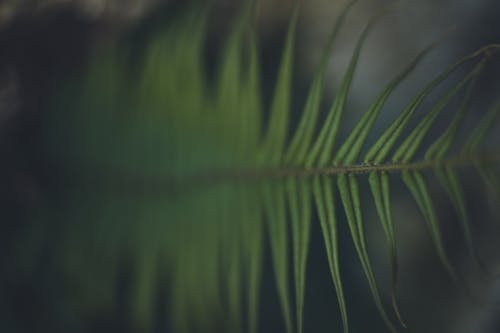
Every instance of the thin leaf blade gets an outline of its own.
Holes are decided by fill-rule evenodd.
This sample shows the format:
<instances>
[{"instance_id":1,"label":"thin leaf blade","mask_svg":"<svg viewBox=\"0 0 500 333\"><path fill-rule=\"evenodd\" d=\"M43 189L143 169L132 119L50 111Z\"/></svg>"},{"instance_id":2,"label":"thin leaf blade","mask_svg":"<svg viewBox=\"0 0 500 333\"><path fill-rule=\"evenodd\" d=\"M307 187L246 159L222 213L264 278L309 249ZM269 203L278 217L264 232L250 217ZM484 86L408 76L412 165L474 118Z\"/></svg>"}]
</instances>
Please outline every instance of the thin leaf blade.
<instances>
[{"instance_id":1,"label":"thin leaf blade","mask_svg":"<svg viewBox=\"0 0 500 333\"><path fill-rule=\"evenodd\" d=\"M349 331L347 311L340 272L339 263L338 245L337 224L337 218L335 212L335 199L333 189L333 182L327 177L320 177L318 176L313 178L313 194L325 244L326 252L331 275L336 292L339 308L341 315L344 333Z\"/></svg>"},{"instance_id":2,"label":"thin leaf blade","mask_svg":"<svg viewBox=\"0 0 500 333\"><path fill-rule=\"evenodd\" d=\"M367 279L376 307L387 327L392 332L396 332L396 329L390 320L385 310L380 297L368 254L364 234L359 189L357 182L356 176L352 174L339 174L337 183L344 209L355 248L362 265L363 270Z\"/></svg>"}]
</instances>

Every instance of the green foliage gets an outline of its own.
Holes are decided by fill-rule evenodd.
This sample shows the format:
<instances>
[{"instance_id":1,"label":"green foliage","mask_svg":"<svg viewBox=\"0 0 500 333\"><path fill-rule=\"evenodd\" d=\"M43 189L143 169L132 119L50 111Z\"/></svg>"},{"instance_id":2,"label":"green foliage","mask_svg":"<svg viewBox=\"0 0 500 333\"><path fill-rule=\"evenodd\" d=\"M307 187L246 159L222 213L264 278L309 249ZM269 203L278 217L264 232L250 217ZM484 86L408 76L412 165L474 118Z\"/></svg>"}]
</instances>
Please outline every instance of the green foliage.
<instances>
[{"instance_id":1,"label":"green foliage","mask_svg":"<svg viewBox=\"0 0 500 333\"><path fill-rule=\"evenodd\" d=\"M490 55L498 46L486 47L448 67L418 93L360 158L368 137L387 100L403 80L409 76L430 48L420 53L404 70L386 85L338 148L336 142L357 64L370 29L381 17L369 22L360 37L339 88L324 120L319 114L327 65L334 39L353 2L342 13L333 28L331 38L310 89L296 130L290 131L295 34L299 10L293 12L285 42L267 123L262 104L258 42L252 26L252 5L236 21L222 51L214 80L207 77L203 63L207 11L191 11L157 33L148 44L138 71L130 70L128 55L119 46L94 59L80 83L64 86L53 104L53 112L47 122L47 151L51 159L64 170L65 186L52 218L67 222L60 225L63 240L54 245L63 269L75 283L76 300L91 293L97 298L76 303L87 315L112 305L118 264L125 260L134 273L130 310L139 331L149 330L159 285L168 284L168 310L173 332L258 332L264 245L269 244L277 292L287 333L303 331L307 263L313 214L317 214L344 329L348 333L348 299L344 297L338 238L339 210L343 209L355 249L378 311L392 333L404 327L396 300L397 268L398 264L395 226L391 211L390 180L400 175L424 217L440 261L456 282L461 283L446 253L439 222L428 185L427 171L434 171L458 213L469 249L475 254L459 167L475 165L486 179L498 178L499 152L482 152L481 145L499 113L499 106L485 116L464 145L457 141L458 128L465 115L473 83ZM379 291L366 242L360 182L367 179L389 249L392 272L392 304L399 323L395 323ZM415 159L442 110L466 88L463 104L444 132L428 146L423 160ZM460 68L467 73L427 111L419 110L428 95ZM454 143L461 149L455 156L447 154ZM420 111L424 116L416 122L413 117Z\"/></svg>"}]
</instances>

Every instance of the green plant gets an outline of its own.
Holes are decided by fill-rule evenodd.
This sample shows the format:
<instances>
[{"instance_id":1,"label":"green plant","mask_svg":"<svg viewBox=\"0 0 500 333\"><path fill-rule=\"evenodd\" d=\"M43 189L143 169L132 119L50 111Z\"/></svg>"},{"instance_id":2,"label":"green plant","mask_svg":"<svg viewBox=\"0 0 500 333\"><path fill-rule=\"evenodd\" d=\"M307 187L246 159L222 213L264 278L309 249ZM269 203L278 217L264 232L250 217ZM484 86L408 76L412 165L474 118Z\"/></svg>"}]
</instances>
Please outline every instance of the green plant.
<instances>
[{"instance_id":1,"label":"green plant","mask_svg":"<svg viewBox=\"0 0 500 333\"><path fill-rule=\"evenodd\" d=\"M456 284L463 285L445 251L437 215L427 185L427 173L434 173L458 212L468 248L476 257L458 168L473 167L498 191L498 151L481 151L487 133L500 114L497 104L453 153L449 154L467 109L474 82L499 45L487 46L449 66L419 92L361 157L368 136L387 99L431 48L424 50L400 74L387 84L341 145L336 145L345 105L362 46L377 18L366 25L325 119L319 117L326 69L334 39L353 1L337 21L295 129L291 125L291 91L295 30L299 9L294 9L268 115L262 105L257 37L252 26L251 5L236 22L226 42L214 79L208 79L204 72L203 55L207 10L190 11L153 37L139 61L141 71L127 70L132 62L120 46L93 60L80 83L61 87L47 122L47 158L62 172L62 190L54 192L52 204L42 215L62 222L57 225L62 236L54 245L55 263L62 266L67 281L75 281L75 305L81 313L92 314L113 306L118 267L122 261L131 262L134 284L130 313L141 331L150 327L156 287L162 275L169 284L169 311L174 332L257 332L264 243L269 243L279 299L287 332L302 331L306 270L313 211L318 216L344 328L348 332L348 314L342 284L337 235L337 212L342 209L376 307L391 332L404 326L396 301L397 249L392 217L389 179L401 177L422 212L440 260ZM393 307L401 325L395 323L383 303L373 273L366 244L359 182L367 178L375 206L390 250ZM465 73L420 120L411 122L430 93L453 73L465 68ZM444 108L456 97L463 102L447 126L428 148L422 141ZM294 301L290 297L289 255L293 261ZM291 255L287 242L291 235ZM424 158L416 158L421 150Z\"/></svg>"}]
</instances>

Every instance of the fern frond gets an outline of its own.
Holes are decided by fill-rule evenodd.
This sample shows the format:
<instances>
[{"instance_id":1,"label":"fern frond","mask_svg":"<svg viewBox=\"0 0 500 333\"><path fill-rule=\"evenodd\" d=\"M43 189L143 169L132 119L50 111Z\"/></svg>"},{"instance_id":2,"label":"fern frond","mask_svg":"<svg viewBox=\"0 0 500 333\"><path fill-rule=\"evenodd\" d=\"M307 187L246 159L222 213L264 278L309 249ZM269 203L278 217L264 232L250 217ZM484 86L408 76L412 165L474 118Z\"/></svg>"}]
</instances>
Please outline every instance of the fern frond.
<instances>
[{"instance_id":1,"label":"fern frond","mask_svg":"<svg viewBox=\"0 0 500 333\"><path fill-rule=\"evenodd\" d=\"M479 262L474 245L464 188L457 169L474 166L498 194L500 152L481 150L487 135L498 119L500 104L487 113L463 145L457 142L459 126L464 119L475 80L499 45L487 46L449 66L423 87L372 144L368 138L388 99L435 45L420 52L399 74L387 83L341 144L337 142L351 86L363 46L379 16L368 22L361 34L335 96L323 122L319 118L327 67L338 31L356 1L349 2L338 18L310 87L296 130L290 130L293 86L295 37L300 9L297 4L291 16L269 110L263 108L258 42L249 5L235 22L222 51L213 80L207 77L203 64L207 9L194 11L153 35L145 50L138 71L128 71L130 59L120 46L99 56L90 64L88 72L72 85L66 85L52 105L52 114L46 119L45 156L63 171L62 192L53 194L53 218L70 221L61 231L65 239L55 248L63 254L66 269L75 275L82 295L91 288L87 281L113 281L118 258L125 257L134 272L130 311L139 330L149 330L160 272L165 273L169 291L168 312L173 332L258 332L266 250L268 245L285 332L304 332L308 258L313 227L319 223L344 332L349 332L348 305L343 286L338 231L343 209L348 229L377 310L391 333L399 331L393 315L405 326L397 301L398 253L390 179L405 184L424 219L440 261L456 283L462 283L446 251L438 213L428 184L427 171L434 173L457 212L468 249ZM360 186L367 179L371 195L388 246L391 268L391 299L394 313L388 312L373 271L365 228L366 213ZM466 90L460 109L428 147L424 146L434 124L453 100ZM453 75L462 76L428 111L420 110L426 98ZM112 285L108 282L101 297L113 299ZM86 250L94 247L106 256L93 258ZM77 276L76 260L91 278ZM81 233L81 221L88 220L91 232ZM95 243L90 242L94 233L103 238ZM85 311L92 312L90 305L81 303ZM459 154L449 154L455 144ZM424 150L424 159L415 158Z\"/></svg>"}]
</instances>

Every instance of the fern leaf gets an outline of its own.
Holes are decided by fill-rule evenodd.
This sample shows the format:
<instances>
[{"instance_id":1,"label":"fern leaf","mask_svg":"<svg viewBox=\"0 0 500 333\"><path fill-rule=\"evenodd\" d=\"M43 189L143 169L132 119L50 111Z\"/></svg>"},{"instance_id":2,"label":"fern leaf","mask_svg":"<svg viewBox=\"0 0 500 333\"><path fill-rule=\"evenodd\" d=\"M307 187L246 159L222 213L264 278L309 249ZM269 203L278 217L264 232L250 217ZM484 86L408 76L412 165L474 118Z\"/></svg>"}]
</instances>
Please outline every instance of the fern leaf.
<instances>
[{"instance_id":1,"label":"fern leaf","mask_svg":"<svg viewBox=\"0 0 500 333\"><path fill-rule=\"evenodd\" d=\"M389 247L392 275L392 281L391 292L392 304L398 319L402 326L407 327L400 313L396 298L396 292L398 280L398 259L395 233L390 204L390 196L389 177L387 172L378 173L372 171L369 175L369 182L378 215L382 225Z\"/></svg>"},{"instance_id":2,"label":"fern leaf","mask_svg":"<svg viewBox=\"0 0 500 333\"><path fill-rule=\"evenodd\" d=\"M344 8L340 15L336 20L326 48L324 52L318 69L310 89L308 95L301 119L289 146L285 160L293 165L303 161L306 153L310 147L317 120L327 66L330 59L335 40L344 21L350 10L357 0L351 0Z\"/></svg>"},{"instance_id":3,"label":"fern leaf","mask_svg":"<svg viewBox=\"0 0 500 333\"><path fill-rule=\"evenodd\" d=\"M240 102L246 110L240 113L242 117L243 139L242 150L246 149L252 151L252 155L255 156L262 128L262 121L260 111L262 109L261 100L261 91L259 70L258 47L257 38L252 30L249 39L248 64L245 83L246 85L243 89L243 95ZM255 165L258 161L253 161Z\"/></svg>"},{"instance_id":4,"label":"fern leaf","mask_svg":"<svg viewBox=\"0 0 500 333\"><path fill-rule=\"evenodd\" d=\"M396 332L395 328L388 317L382 304L373 272L371 266L366 246L362 216L359 190L357 180L354 175L346 175L342 174L338 176L338 187L344 208L354 244L363 268L365 274L367 278L371 292L378 310L387 326L391 332Z\"/></svg>"},{"instance_id":5,"label":"fern leaf","mask_svg":"<svg viewBox=\"0 0 500 333\"><path fill-rule=\"evenodd\" d=\"M500 115L500 103L499 103L486 113L471 133L469 137L463 145L462 148L462 154L469 154L475 151L484 141L487 135L497 122ZM475 168L488 188L488 192L498 199L500 199L500 179L498 178L497 173L491 165L490 166L487 160L487 163L475 163Z\"/></svg>"},{"instance_id":6,"label":"fern leaf","mask_svg":"<svg viewBox=\"0 0 500 333\"><path fill-rule=\"evenodd\" d=\"M418 205L423 215L439 258L443 266L453 279L457 283L459 280L451 264L444 248L440 229L438 223L438 219L425 181L421 173L417 171L409 172L405 170L402 174L402 179L410 191Z\"/></svg>"},{"instance_id":7,"label":"fern leaf","mask_svg":"<svg viewBox=\"0 0 500 333\"><path fill-rule=\"evenodd\" d=\"M454 141L456 137L460 124L465 116L465 114L468 109L469 103L473 88L477 80L477 75L467 88L465 95L461 103L460 108L452 120L450 124L443 134L431 144L425 154L425 159L430 160L434 158L443 158L450 148Z\"/></svg>"},{"instance_id":8,"label":"fern leaf","mask_svg":"<svg viewBox=\"0 0 500 333\"><path fill-rule=\"evenodd\" d=\"M316 204L318 214L325 243L326 252L330 271L336 292L344 330L345 333L349 332L347 313L340 272L339 261L337 227L337 219L335 211L335 201L334 193L332 189L333 183L331 179L327 177L321 178L316 176L313 180L313 192Z\"/></svg>"},{"instance_id":9,"label":"fern leaf","mask_svg":"<svg viewBox=\"0 0 500 333\"><path fill-rule=\"evenodd\" d=\"M385 86L338 148L336 142L358 62L370 31L381 16L369 20L361 33L339 87L322 124L319 119L326 72L336 37L356 0L348 2L335 22L321 61L314 76L296 129L291 129L292 85L295 73L294 56L299 7L296 3L289 23L269 110L264 109L260 72L259 43L252 22L253 4L249 4L232 25L212 80L205 75L203 61L208 13L206 8L173 20L169 26L151 37L138 64L141 70L130 74L127 52L109 51L92 61L89 70L74 87L63 87L64 95L55 101L53 114L47 118L46 160L59 161L71 180L51 196L54 219L75 222L89 220L89 226L71 222L61 228L62 241L56 246L66 271L88 289L87 281L75 272L84 269L103 290L113 282L116 265L104 268L103 258L94 258L83 250L98 244L110 262L124 256L131 261L135 281L131 293L131 319L139 330L151 330L155 292L162 273L168 275L169 309L172 331L183 333L198 332L259 332L260 318L261 290L261 279L265 278L265 247L269 245L272 270L285 332L304 332L307 321L305 308L311 235L317 214L344 332L349 332L348 312L343 288L337 227L344 216L374 303L389 331L398 331L386 310L374 273L366 240L364 221L366 215L359 186L365 173L388 247L391 266L392 305L399 322L405 327L395 298L398 279L398 253L390 185L401 177L422 215L441 263L455 282L460 282L445 249L442 232L425 171L435 174L458 214L467 247L475 254L465 191L458 167L475 166L481 175L498 193L498 152L482 153L487 135L499 117L500 104L486 114L455 156L449 155L466 112L474 82L498 45L482 48L446 68L419 91L373 144L367 140L388 99L434 46L423 50ZM427 149L423 161L416 158L433 125L453 99L466 90L461 108ZM413 120L429 95L454 73L473 64L419 121ZM101 293L99 303L111 303L112 292ZM78 101L81 110L71 113L73 101ZM360 153L369 145L360 165ZM291 277L295 299L291 298ZM345 213L337 215L340 206Z\"/></svg>"},{"instance_id":10,"label":"fern leaf","mask_svg":"<svg viewBox=\"0 0 500 333\"><path fill-rule=\"evenodd\" d=\"M471 134L469 138L462 147L462 151L465 153L469 153L472 152L479 147L479 146L485 139L485 137L491 129L496 123L497 118L500 116L500 103L499 103L483 116L483 117Z\"/></svg>"},{"instance_id":11,"label":"fern leaf","mask_svg":"<svg viewBox=\"0 0 500 333\"><path fill-rule=\"evenodd\" d=\"M262 213L260 205L260 201L256 199L256 195L254 191L248 190L243 195L242 201L244 210L242 213L243 221L241 221L242 233L242 241L244 250L244 254L247 276L246 282L247 298L247 309L248 333L258 333L260 292L261 278L261 269L263 258L262 248L264 243L263 236L263 227L261 221L261 217Z\"/></svg>"},{"instance_id":12,"label":"fern leaf","mask_svg":"<svg viewBox=\"0 0 500 333\"><path fill-rule=\"evenodd\" d=\"M458 214L468 250L475 261L483 271L486 271L485 267L478 255L473 243L473 239L467 210L465 202L466 202L463 189L460 183L457 173L451 168L447 167L447 168L436 170L436 174L440 183L446 191L455 209Z\"/></svg>"},{"instance_id":13,"label":"fern leaf","mask_svg":"<svg viewBox=\"0 0 500 333\"><path fill-rule=\"evenodd\" d=\"M288 229L286 215L284 184L278 183L272 187L267 185L264 189L266 198L265 199L271 248L274 268L278 293L280 300L283 313L286 330L288 333L292 332L292 319L290 305L288 273Z\"/></svg>"},{"instance_id":14,"label":"fern leaf","mask_svg":"<svg viewBox=\"0 0 500 333\"><path fill-rule=\"evenodd\" d=\"M289 118L290 100L293 67L293 53L295 34L298 16L298 5L296 5L287 34L279 72L272 104L269 124L264 141L264 155L263 159L271 165L277 165L281 163L284 148L287 137L288 122Z\"/></svg>"},{"instance_id":15,"label":"fern leaf","mask_svg":"<svg viewBox=\"0 0 500 333\"><path fill-rule=\"evenodd\" d=\"M376 21L371 21L364 29L359 39L348 67L336 96L331 107L327 117L320 131L316 140L312 146L306 160L306 165L310 165L314 164L320 166L325 166L331 158L331 154L340 125L342 114L344 110L347 97L354 76L354 72L361 52L362 47L371 27Z\"/></svg>"},{"instance_id":16,"label":"fern leaf","mask_svg":"<svg viewBox=\"0 0 500 333\"><path fill-rule=\"evenodd\" d=\"M389 127L372 146L367 153L364 159L365 163L381 163L385 161L391 150L404 131L414 113L428 95L442 82L452 73L465 63L479 55L476 51L475 53L460 60L447 68L437 77L428 84L410 103L393 122Z\"/></svg>"},{"instance_id":17,"label":"fern leaf","mask_svg":"<svg viewBox=\"0 0 500 333\"><path fill-rule=\"evenodd\" d=\"M386 101L397 86L411 73L426 54L432 48L427 48L418 55L410 64L407 68L390 82L371 105L368 110L359 121L348 137L336 153L333 161L334 165L349 165L355 163L370 131L372 128Z\"/></svg>"},{"instance_id":18,"label":"fern leaf","mask_svg":"<svg viewBox=\"0 0 500 333\"><path fill-rule=\"evenodd\" d=\"M395 152L393 156L393 161L400 162L398 161L407 162L414 157L423 139L439 114L454 96L461 90L464 85L476 75L478 70L484 65L484 60L479 64L467 76L458 83L441 99L438 102L432 109L419 123L415 128L407 137Z\"/></svg>"},{"instance_id":19,"label":"fern leaf","mask_svg":"<svg viewBox=\"0 0 500 333\"><path fill-rule=\"evenodd\" d=\"M298 180L291 178L287 183L290 212L290 218L292 226L292 233L294 260L295 291L296 299L297 332L302 332L303 324L304 297L306 281L306 268L309 245L311 222L311 193L309 181L304 180Z\"/></svg>"}]
</instances>

